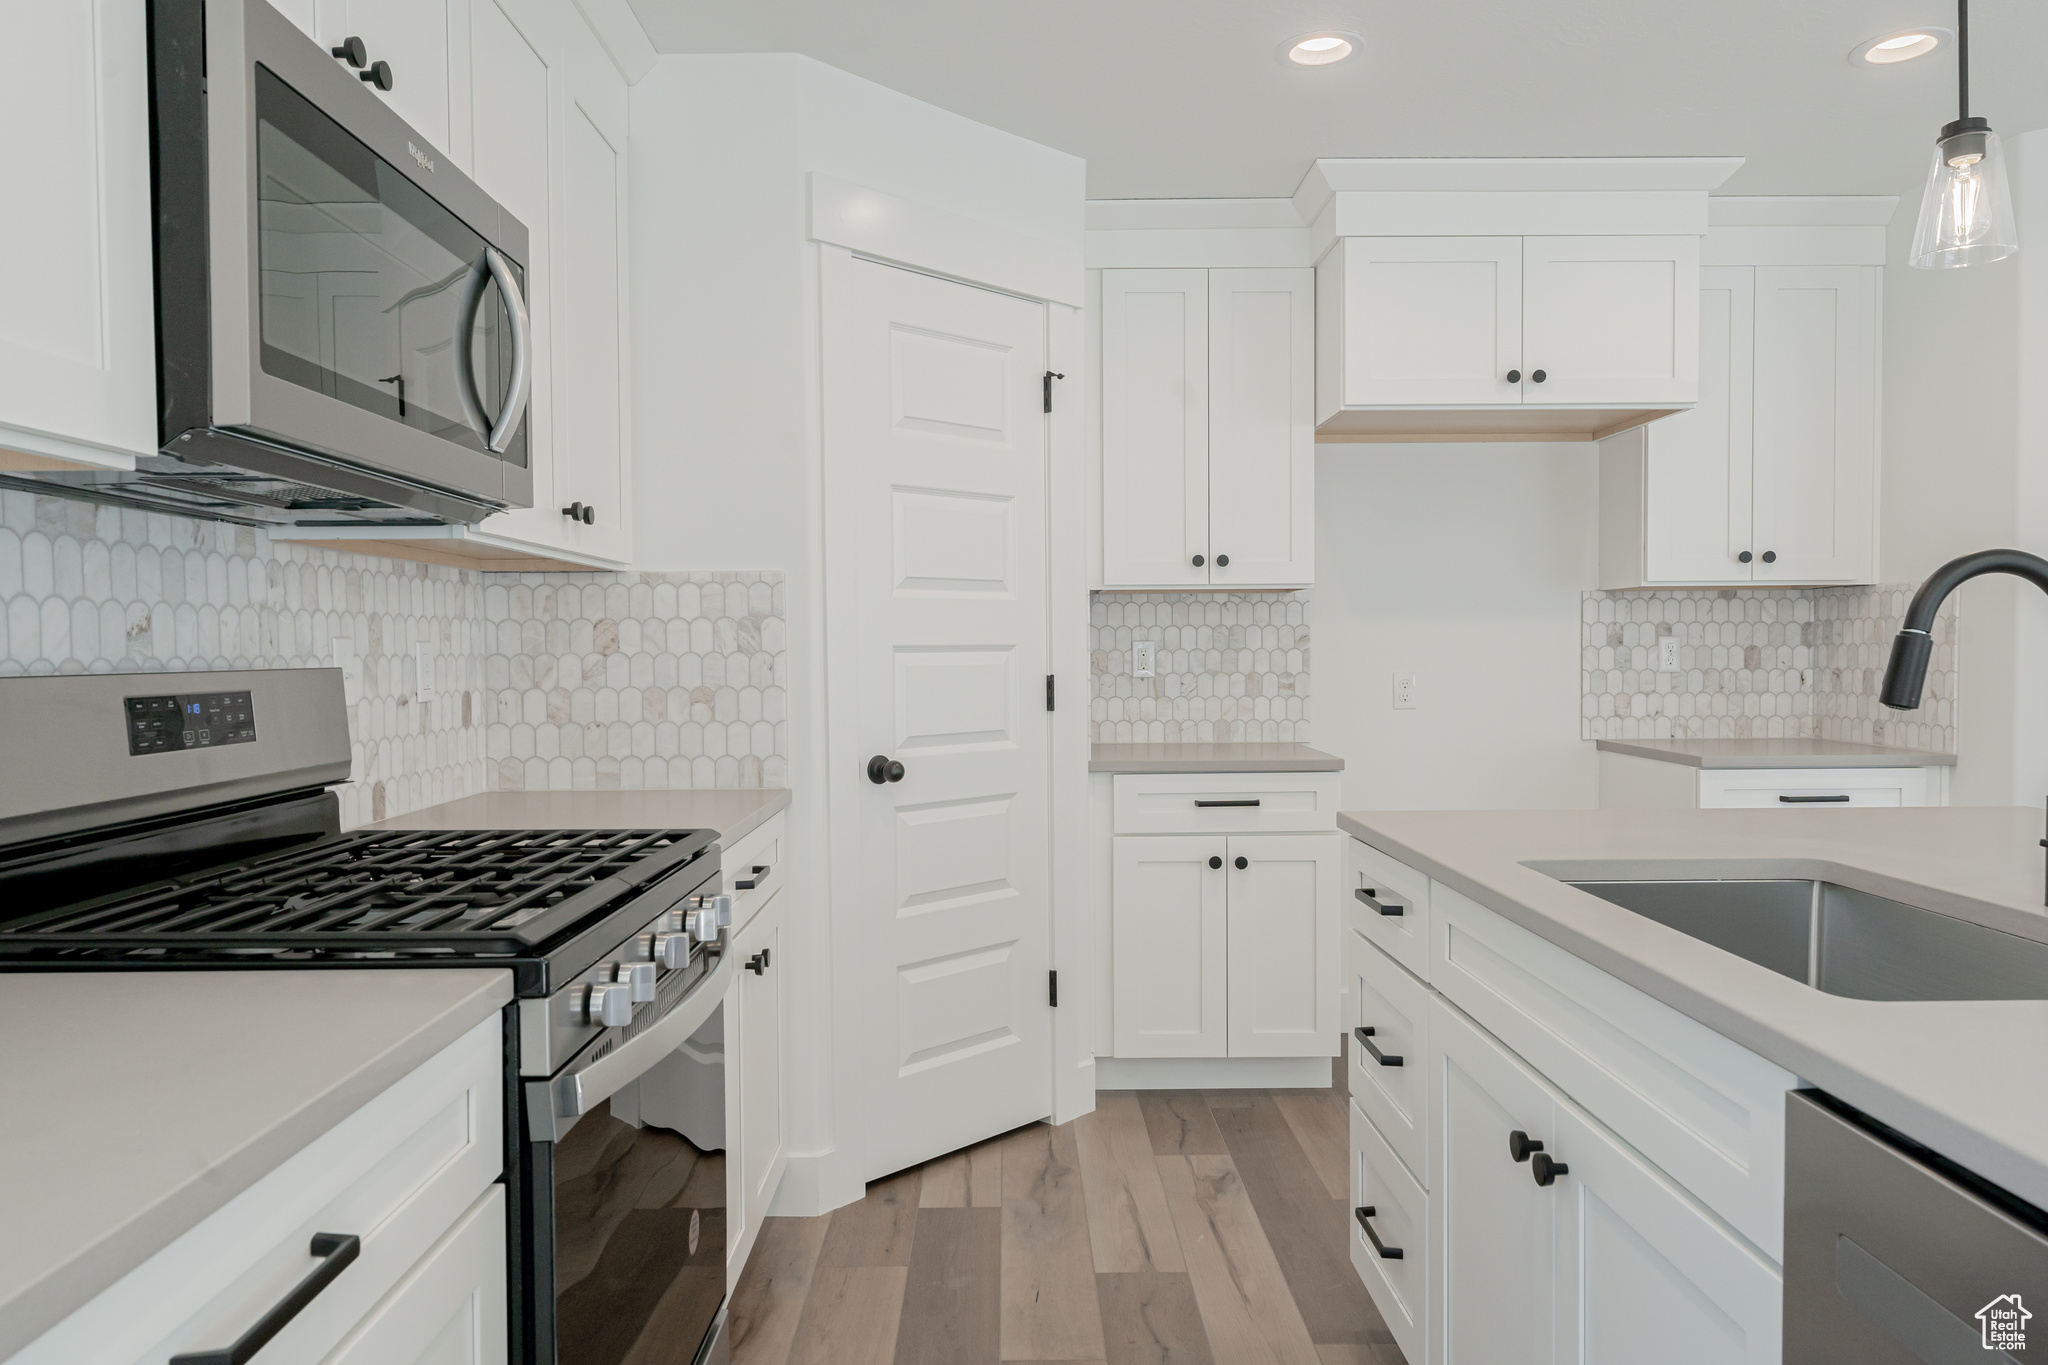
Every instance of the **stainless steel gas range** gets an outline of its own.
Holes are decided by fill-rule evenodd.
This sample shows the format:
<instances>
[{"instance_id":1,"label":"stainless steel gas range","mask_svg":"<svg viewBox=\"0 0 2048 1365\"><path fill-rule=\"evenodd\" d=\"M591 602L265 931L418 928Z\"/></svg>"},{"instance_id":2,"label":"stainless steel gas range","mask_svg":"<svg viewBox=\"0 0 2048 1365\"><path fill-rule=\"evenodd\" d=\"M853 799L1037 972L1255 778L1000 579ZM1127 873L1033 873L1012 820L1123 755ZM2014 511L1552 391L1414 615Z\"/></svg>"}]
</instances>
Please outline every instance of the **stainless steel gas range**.
<instances>
[{"instance_id":1,"label":"stainless steel gas range","mask_svg":"<svg viewBox=\"0 0 2048 1365\"><path fill-rule=\"evenodd\" d=\"M730 901L720 895L719 849L708 830L340 831L334 786L350 776L350 738L338 669L0 678L0 971L307 970L501 966L513 975L517 999L505 1015L506 1179L513 1214L507 1256L516 1358L524 1365L609 1365L622 1360L723 1361L725 1296L723 1014ZM658 1168L664 1179L623 1198L616 1172ZM614 1117L610 1102L631 1086L630 1115Z\"/></svg>"}]
</instances>

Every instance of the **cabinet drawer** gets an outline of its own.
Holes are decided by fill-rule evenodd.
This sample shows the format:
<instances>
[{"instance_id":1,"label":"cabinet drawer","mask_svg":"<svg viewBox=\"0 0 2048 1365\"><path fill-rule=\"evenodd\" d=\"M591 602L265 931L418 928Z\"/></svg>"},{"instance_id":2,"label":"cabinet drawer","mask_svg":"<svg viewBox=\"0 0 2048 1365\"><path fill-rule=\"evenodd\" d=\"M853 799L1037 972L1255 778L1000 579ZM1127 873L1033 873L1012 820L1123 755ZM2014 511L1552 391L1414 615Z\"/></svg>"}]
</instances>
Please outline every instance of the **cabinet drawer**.
<instances>
[{"instance_id":1,"label":"cabinet drawer","mask_svg":"<svg viewBox=\"0 0 2048 1365\"><path fill-rule=\"evenodd\" d=\"M1349 1088L1354 1102L1367 1115L1421 1185L1427 1186L1426 1154L1428 1137L1428 989L1355 931L1346 936L1346 982L1351 1003L1348 1022ZM1361 1037L1359 1029L1373 1030Z\"/></svg>"},{"instance_id":2,"label":"cabinet drawer","mask_svg":"<svg viewBox=\"0 0 2048 1365\"><path fill-rule=\"evenodd\" d=\"M781 887L786 870L782 865L786 840L785 815L780 812L721 852L721 873L724 886L733 899L733 932L735 936Z\"/></svg>"},{"instance_id":3,"label":"cabinet drawer","mask_svg":"<svg viewBox=\"0 0 2048 1365\"><path fill-rule=\"evenodd\" d=\"M1352 1209L1347 1219L1352 1262L1408 1362L1425 1362L1429 1264L1427 1196L1369 1120L1355 1104L1350 1107ZM1378 1237L1381 1247L1374 1247L1372 1237ZM1387 1254L1399 1249L1399 1257Z\"/></svg>"},{"instance_id":4,"label":"cabinet drawer","mask_svg":"<svg viewBox=\"0 0 2048 1365\"><path fill-rule=\"evenodd\" d=\"M1420 978L1428 980L1429 878L1356 838L1348 840L1349 856L1345 902L1350 924L1358 932Z\"/></svg>"},{"instance_id":5,"label":"cabinet drawer","mask_svg":"<svg viewBox=\"0 0 2048 1365\"><path fill-rule=\"evenodd\" d=\"M494 1015L364 1106L13 1357L8 1365L157 1365L175 1353L227 1347L263 1317L315 1268L309 1248L316 1232L359 1236L360 1254L262 1348L263 1365L319 1362L469 1210L502 1170L502 1020Z\"/></svg>"},{"instance_id":6,"label":"cabinet drawer","mask_svg":"<svg viewBox=\"0 0 2048 1365\"><path fill-rule=\"evenodd\" d=\"M1796 1083L1794 1075L1440 883L1432 883L1431 983L1446 997L1775 1260L1782 1246L1783 1130L1786 1091Z\"/></svg>"},{"instance_id":7,"label":"cabinet drawer","mask_svg":"<svg viewBox=\"0 0 2048 1365\"><path fill-rule=\"evenodd\" d=\"M508 1358L508 1337L504 1186L494 1184L389 1292L321 1365L504 1365Z\"/></svg>"},{"instance_id":8,"label":"cabinet drawer","mask_svg":"<svg viewBox=\"0 0 2048 1365\"><path fill-rule=\"evenodd\" d=\"M1113 832L1119 834L1169 834L1310 832L1334 829L1342 775L1338 772L1299 773L1117 774L1113 786Z\"/></svg>"},{"instance_id":9,"label":"cabinet drawer","mask_svg":"<svg viewBox=\"0 0 2048 1365\"><path fill-rule=\"evenodd\" d=\"M1781 808L1786 809L1921 806L1927 805L1927 782L1924 768L1885 769L1739 770L1716 769L1702 770L1699 780L1699 804L1702 809L1731 808Z\"/></svg>"}]
</instances>

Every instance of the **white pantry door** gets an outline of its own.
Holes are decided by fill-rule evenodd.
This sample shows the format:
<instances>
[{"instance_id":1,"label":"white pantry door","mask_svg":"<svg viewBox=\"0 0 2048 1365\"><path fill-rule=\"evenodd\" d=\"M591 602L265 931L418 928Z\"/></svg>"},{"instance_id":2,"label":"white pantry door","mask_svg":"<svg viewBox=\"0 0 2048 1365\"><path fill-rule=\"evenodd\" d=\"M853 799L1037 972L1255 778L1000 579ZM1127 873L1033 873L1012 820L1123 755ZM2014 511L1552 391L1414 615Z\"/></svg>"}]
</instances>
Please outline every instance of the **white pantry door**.
<instances>
[{"instance_id":1,"label":"white pantry door","mask_svg":"<svg viewBox=\"0 0 2048 1365\"><path fill-rule=\"evenodd\" d=\"M868 1032L840 1055L868 1060L866 1177L889 1173L1051 1114L1048 725L1043 703L1047 653L1045 536L1048 425L1041 406L1046 347L1043 305L856 259L845 264L847 289L828 292L824 328L825 459L836 496L827 507L827 538L851 537L859 611L850 673L831 682L857 692L858 770L834 775L859 787L860 882L853 888L868 978L860 984ZM874 757L903 765L900 781L871 782L866 765Z\"/></svg>"}]
</instances>

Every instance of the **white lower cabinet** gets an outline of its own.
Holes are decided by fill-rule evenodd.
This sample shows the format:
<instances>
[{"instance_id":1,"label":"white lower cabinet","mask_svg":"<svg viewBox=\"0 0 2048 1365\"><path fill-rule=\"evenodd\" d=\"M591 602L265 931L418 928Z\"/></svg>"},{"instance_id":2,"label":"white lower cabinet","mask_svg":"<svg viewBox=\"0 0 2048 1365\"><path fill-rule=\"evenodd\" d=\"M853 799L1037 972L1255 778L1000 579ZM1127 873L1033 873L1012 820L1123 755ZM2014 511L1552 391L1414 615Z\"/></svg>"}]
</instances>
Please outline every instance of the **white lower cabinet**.
<instances>
[{"instance_id":1,"label":"white lower cabinet","mask_svg":"<svg viewBox=\"0 0 2048 1365\"><path fill-rule=\"evenodd\" d=\"M493 1185L325 1360L322 1365L475 1365L508 1359L505 1192L503 1185Z\"/></svg>"},{"instance_id":2,"label":"white lower cabinet","mask_svg":"<svg viewBox=\"0 0 2048 1365\"><path fill-rule=\"evenodd\" d=\"M1352 1219L1348 1225L1352 1263L1367 1287L1410 1365L1423 1365L1426 1356L1429 1271L1428 1199L1421 1186L1390 1149L1374 1126L1354 1104L1350 1110Z\"/></svg>"},{"instance_id":3,"label":"white lower cabinet","mask_svg":"<svg viewBox=\"0 0 2048 1365\"><path fill-rule=\"evenodd\" d=\"M728 1089L728 1115L737 1115L737 1123L727 1134L728 1169L727 1249L730 1280L735 1283L787 1166L786 1117L787 1056L786 999L781 987L787 965L783 951L784 901L778 893L761 905L735 939L732 951L739 966L726 1001Z\"/></svg>"},{"instance_id":4,"label":"white lower cabinet","mask_svg":"<svg viewBox=\"0 0 2048 1365\"><path fill-rule=\"evenodd\" d=\"M1622 752L1602 751L1599 755L1600 804L1603 809L1818 809L1868 807L1914 807L1947 804L1948 769L1943 766L1868 768L1702 768Z\"/></svg>"}]
</instances>

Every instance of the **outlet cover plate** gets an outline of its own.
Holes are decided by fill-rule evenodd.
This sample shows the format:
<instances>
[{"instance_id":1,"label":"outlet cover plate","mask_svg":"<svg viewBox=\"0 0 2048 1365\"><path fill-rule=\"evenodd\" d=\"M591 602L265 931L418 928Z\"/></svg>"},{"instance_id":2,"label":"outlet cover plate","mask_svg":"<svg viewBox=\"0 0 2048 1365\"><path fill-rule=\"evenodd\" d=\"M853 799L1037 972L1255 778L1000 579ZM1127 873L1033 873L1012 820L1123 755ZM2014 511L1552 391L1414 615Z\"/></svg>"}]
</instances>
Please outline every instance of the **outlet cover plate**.
<instances>
[{"instance_id":1,"label":"outlet cover plate","mask_svg":"<svg viewBox=\"0 0 2048 1365\"><path fill-rule=\"evenodd\" d=\"M1393 676L1393 709L1417 709L1417 675L1410 673L1398 673Z\"/></svg>"},{"instance_id":2,"label":"outlet cover plate","mask_svg":"<svg viewBox=\"0 0 2048 1365\"><path fill-rule=\"evenodd\" d=\"M1132 677L1137 678L1152 678L1156 676L1156 641L1137 641L1133 643L1132 666Z\"/></svg>"}]
</instances>

